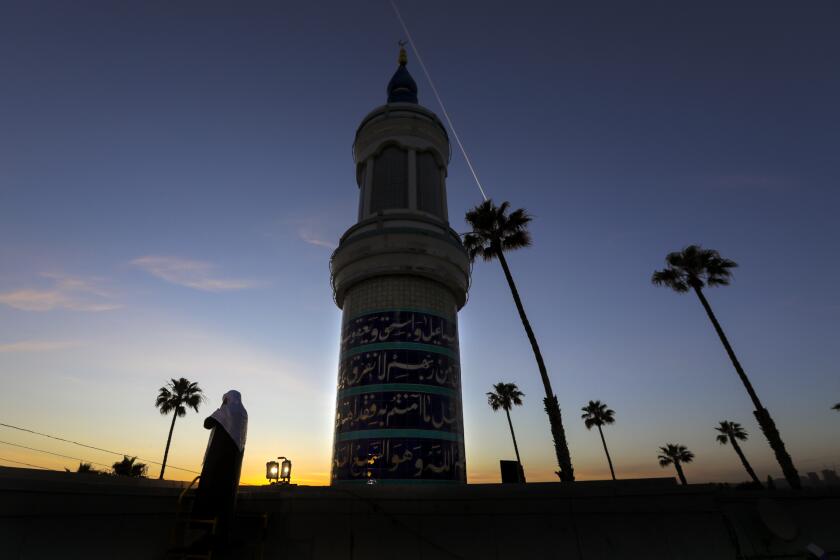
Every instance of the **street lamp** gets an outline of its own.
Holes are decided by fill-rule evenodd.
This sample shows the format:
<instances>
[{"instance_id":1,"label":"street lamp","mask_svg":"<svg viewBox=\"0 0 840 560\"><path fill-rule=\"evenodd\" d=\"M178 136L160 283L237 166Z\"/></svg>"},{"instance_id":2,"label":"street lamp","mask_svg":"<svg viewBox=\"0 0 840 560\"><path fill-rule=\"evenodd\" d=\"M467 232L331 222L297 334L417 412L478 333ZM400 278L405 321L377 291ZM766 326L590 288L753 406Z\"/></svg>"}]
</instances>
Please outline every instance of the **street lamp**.
<instances>
[{"instance_id":1,"label":"street lamp","mask_svg":"<svg viewBox=\"0 0 840 560\"><path fill-rule=\"evenodd\" d=\"M266 477L270 484L290 484L292 462L285 457L281 456L275 461L268 461L266 464Z\"/></svg>"},{"instance_id":2,"label":"street lamp","mask_svg":"<svg viewBox=\"0 0 840 560\"><path fill-rule=\"evenodd\" d=\"M278 461L282 459L282 463L280 465L279 482L282 483L289 484L290 482L292 463L290 460L285 457L278 457Z\"/></svg>"},{"instance_id":3,"label":"street lamp","mask_svg":"<svg viewBox=\"0 0 840 560\"><path fill-rule=\"evenodd\" d=\"M280 467L279 463L276 461L270 461L266 463L266 477L270 484L276 483L279 479Z\"/></svg>"}]
</instances>

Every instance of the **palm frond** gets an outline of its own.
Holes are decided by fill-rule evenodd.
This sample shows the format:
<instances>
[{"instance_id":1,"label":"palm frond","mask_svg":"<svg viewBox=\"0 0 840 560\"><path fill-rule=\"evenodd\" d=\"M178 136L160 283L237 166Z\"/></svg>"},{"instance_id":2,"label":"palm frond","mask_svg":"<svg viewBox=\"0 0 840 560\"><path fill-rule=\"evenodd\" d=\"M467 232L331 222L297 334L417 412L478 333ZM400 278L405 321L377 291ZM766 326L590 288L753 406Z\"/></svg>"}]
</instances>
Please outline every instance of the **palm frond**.
<instances>
[{"instance_id":1,"label":"palm frond","mask_svg":"<svg viewBox=\"0 0 840 560\"><path fill-rule=\"evenodd\" d=\"M526 229L528 224L532 221L532 217L524 208L519 208L509 213L506 219L507 228L512 231L515 230L522 230Z\"/></svg>"},{"instance_id":2,"label":"palm frond","mask_svg":"<svg viewBox=\"0 0 840 560\"><path fill-rule=\"evenodd\" d=\"M197 382L191 382L185 378L171 379L167 386L161 387L156 399L155 405L159 410L161 414L166 415L174 411L177 417L183 417L186 413L186 407L192 408L197 412L200 405L205 399L202 389L199 387Z\"/></svg>"},{"instance_id":3,"label":"palm frond","mask_svg":"<svg viewBox=\"0 0 840 560\"><path fill-rule=\"evenodd\" d=\"M704 286L724 286L729 284L732 276L731 269L739 266L734 261L721 257L717 250L705 249L698 245L689 245L681 251L669 253L666 257L667 269L654 273L652 280L654 284L667 286L679 292L683 292L693 287L698 289Z\"/></svg>"},{"instance_id":4,"label":"palm frond","mask_svg":"<svg viewBox=\"0 0 840 560\"><path fill-rule=\"evenodd\" d=\"M606 404L599 401L591 401L581 409L584 413L581 417L585 422L587 429L591 429L592 426L601 426L615 423L614 416L616 412L607 408Z\"/></svg>"},{"instance_id":5,"label":"palm frond","mask_svg":"<svg viewBox=\"0 0 840 560\"><path fill-rule=\"evenodd\" d=\"M112 467L114 474L119 476L140 477L145 477L147 470L147 466L143 463L137 463L136 461L137 457L132 457L124 456L123 460L114 463Z\"/></svg>"},{"instance_id":6,"label":"palm frond","mask_svg":"<svg viewBox=\"0 0 840 560\"><path fill-rule=\"evenodd\" d=\"M660 465L664 466L673 462L690 463L694 458L694 454L685 447L684 445L668 443L666 445L659 448L661 454L659 455ZM664 460L668 461L663 464Z\"/></svg>"},{"instance_id":7,"label":"palm frond","mask_svg":"<svg viewBox=\"0 0 840 560\"><path fill-rule=\"evenodd\" d=\"M533 219L524 209L518 209L508 213L510 205L506 200L496 207L492 199L488 199L466 213L465 219L473 230L464 236L464 245L472 261L479 257L488 261L497 257L496 251L514 250L529 246L532 241L526 225Z\"/></svg>"},{"instance_id":8,"label":"palm frond","mask_svg":"<svg viewBox=\"0 0 840 560\"><path fill-rule=\"evenodd\" d=\"M661 454L658 455L658 461L660 466L663 467L673 463L673 459L668 453L667 449L664 447L660 447Z\"/></svg>"},{"instance_id":9,"label":"palm frond","mask_svg":"<svg viewBox=\"0 0 840 560\"><path fill-rule=\"evenodd\" d=\"M688 291L689 287L679 272L673 268L668 268L656 271L655 271L652 276L651 280L654 285L668 287L679 293L683 293Z\"/></svg>"},{"instance_id":10,"label":"palm frond","mask_svg":"<svg viewBox=\"0 0 840 560\"><path fill-rule=\"evenodd\" d=\"M691 260L696 252L696 246L691 245L686 247L681 251L670 252L665 259L667 266L675 268L685 268L687 263Z\"/></svg>"},{"instance_id":11,"label":"palm frond","mask_svg":"<svg viewBox=\"0 0 840 560\"><path fill-rule=\"evenodd\" d=\"M493 385L493 391L486 393L488 397L488 403L495 412L500 408L509 411L515 405L522 405L522 399L525 395L518 388L516 384L510 383L500 382Z\"/></svg>"},{"instance_id":12,"label":"palm frond","mask_svg":"<svg viewBox=\"0 0 840 560\"><path fill-rule=\"evenodd\" d=\"M464 235L463 240L463 244L471 260L475 260L476 257L486 244L483 239L477 232L471 232Z\"/></svg>"},{"instance_id":13,"label":"palm frond","mask_svg":"<svg viewBox=\"0 0 840 560\"><path fill-rule=\"evenodd\" d=\"M687 463L691 462L694 458L694 454L684 446L680 445L678 447L678 453L677 458L680 462Z\"/></svg>"},{"instance_id":14,"label":"palm frond","mask_svg":"<svg viewBox=\"0 0 840 560\"><path fill-rule=\"evenodd\" d=\"M715 429L732 440L736 439L744 441L748 439L748 432L742 427L740 423L729 421L721 421Z\"/></svg>"},{"instance_id":15,"label":"palm frond","mask_svg":"<svg viewBox=\"0 0 840 560\"><path fill-rule=\"evenodd\" d=\"M532 239L530 233L526 230L522 229L522 230L515 231L503 237L501 243L502 249L506 251L511 250L516 250L522 248L529 247L532 243Z\"/></svg>"}]
</instances>

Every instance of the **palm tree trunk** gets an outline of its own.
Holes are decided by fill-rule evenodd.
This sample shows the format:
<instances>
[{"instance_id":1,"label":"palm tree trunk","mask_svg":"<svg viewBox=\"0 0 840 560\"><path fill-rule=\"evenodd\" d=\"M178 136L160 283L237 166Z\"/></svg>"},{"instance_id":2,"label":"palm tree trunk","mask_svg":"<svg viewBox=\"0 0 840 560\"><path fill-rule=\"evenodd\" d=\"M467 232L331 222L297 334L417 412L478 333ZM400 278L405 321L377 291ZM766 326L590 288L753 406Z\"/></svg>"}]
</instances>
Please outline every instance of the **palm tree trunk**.
<instances>
[{"instance_id":1,"label":"palm tree trunk","mask_svg":"<svg viewBox=\"0 0 840 560\"><path fill-rule=\"evenodd\" d=\"M515 450L517 461L521 468L521 462L517 444L509 412L508 410L505 410L511 433Z\"/></svg>"},{"instance_id":2,"label":"palm tree trunk","mask_svg":"<svg viewBox=\"0 0 840 560\"><path fill-rule=\"evenodd\" d=\"M789 485L795 489L801 489L801 481L797 471L768 410L764 408L752 385L744 371L702 291L699 286L692 286L695 292L704 308L751 399L756 409L754 414L762 431L771 447Z\"/></svg>"},{"instance_id":3,"label":"palm tree trunk","mask_svg":"<svg viewBox=\"0 0 840 560\"><path fill-rule=\"evenodd\" d=\"M165 450L164 457L162 463L159 479L163 479L165 469L172 436L174 428L175 421L177 417L177 409L173 413L173 418L170 429Z\"/></svg>"},{"instance_id":4,"label":"palm tree trunk","mask_svg":"<svg viewBox=\"0 0 840 560\"><path fill-rule=\"evenodd\" d=\"M762 485L755 472L749 463L735 439L730 436L729 440L733 448L740 459L745 469L750 476L754 483L759 486L763 486Z\"/></svg>"},{"instance_id":5,"label":"palm tree trunk","mask_svg":"<svg viewBox=\"0 0 840 560\"><path fill-rule=\"evenodd\" d=\"M529 322L513 278L501 248L496 245L495 250L501 264L519 314L535 356L544 387L546 396L543 402L548 415L555 448L555 452L560 469L557 473L562 482L574 482L574 473L563 426L561 414L558 401L552 390L543 359L535 336Z\"/></svg>"},{"instance_id":6,"label":"palm tree trunk","mask_svg":"<svg viewBox=\"0 0 840 560\"><path fill-rule=\"evenodd\" d=\"M679 461L674 461L674 465L682 485L687 485L687 481Z\"/></svg>"},{"instance_id":7,"label":"palm tree trunk","mask_svg":"<svg viewBox=\"0 0 840 560\"><path fill-rule=\"evenodd\" d=\"M616 480L616 477L614 471L613 465L611 459L605 440L602 430L602 428L599 424L598 427L599 432L608 462L612 477L613 480Z\"/></svg>"}]
</instances>

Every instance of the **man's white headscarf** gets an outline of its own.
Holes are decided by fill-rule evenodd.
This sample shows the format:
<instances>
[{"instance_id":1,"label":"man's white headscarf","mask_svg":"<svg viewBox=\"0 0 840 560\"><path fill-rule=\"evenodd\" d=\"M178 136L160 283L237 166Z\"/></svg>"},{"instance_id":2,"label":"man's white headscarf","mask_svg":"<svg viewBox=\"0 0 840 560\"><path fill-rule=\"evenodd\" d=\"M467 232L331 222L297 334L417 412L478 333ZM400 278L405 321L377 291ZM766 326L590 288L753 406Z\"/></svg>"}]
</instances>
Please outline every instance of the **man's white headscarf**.
<instances>
[{"instance_id":1,"label":"man's white headscarf","mask_svg":"<svg viewBox=\"0 0 840 560\"><path fill-rule=\"evenodd\" d=\"M229 390L223 397L222 405L208 417L217 421L225 430L237 446L240 451L244 451L246 439L248 418L247 412L241 402L241 396L239 392L235 390Z\"/></svg>"}]
</instances>

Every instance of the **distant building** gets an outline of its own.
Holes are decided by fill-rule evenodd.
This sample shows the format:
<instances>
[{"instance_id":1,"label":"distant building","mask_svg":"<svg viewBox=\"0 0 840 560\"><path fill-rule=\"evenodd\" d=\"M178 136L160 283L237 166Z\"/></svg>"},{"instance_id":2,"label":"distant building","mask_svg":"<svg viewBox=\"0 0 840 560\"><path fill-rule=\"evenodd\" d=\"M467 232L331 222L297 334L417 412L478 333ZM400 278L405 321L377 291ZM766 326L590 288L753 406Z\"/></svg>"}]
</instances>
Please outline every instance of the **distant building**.
<instances>
[{"instance_id":1,"label":"distant building","mask_svg":"<svg viewBox=\"0 0 840 560\"><path fill-rule=\"evenodd\" d=\"M840 478L835 469L824 469L819 472L822 474L822 480L816 472L808 472L805 477L800 477L802 482L803 486L809 487L840 486ZM789 486L784 478L772 479L778 488L789 488Z\"/></svg>"},{"instance_id":2,"label":"distant building","mask_svg":"<svg viewBox=\"0 0 840 560\"><path fill-rule=\"evenodd\" d=\"M401 48L398 68L387 87L387 102L366 115L357 130L353 148L359 194L358 222L346 231L332 257L331 268L335 302L343 311L331 483L375 481L466 482L457 313L465 305L470 276L470 262L458 234L449 227L445 179L451 151L447 132L435 114L418 104L417 87L406 67L406 52Z\"/></svg>"},{"instance_id":3,"label":"distant building","mask_svg":"<svg viewBox=\"0 0 840 560\"><path fill-rule=\"evenodd\" d=\"M825 469L821 471L823 476L823 480L826 485L835 486L840 486L840 478L835 470L831 469Z\"/></svg>"}]
</instances>

